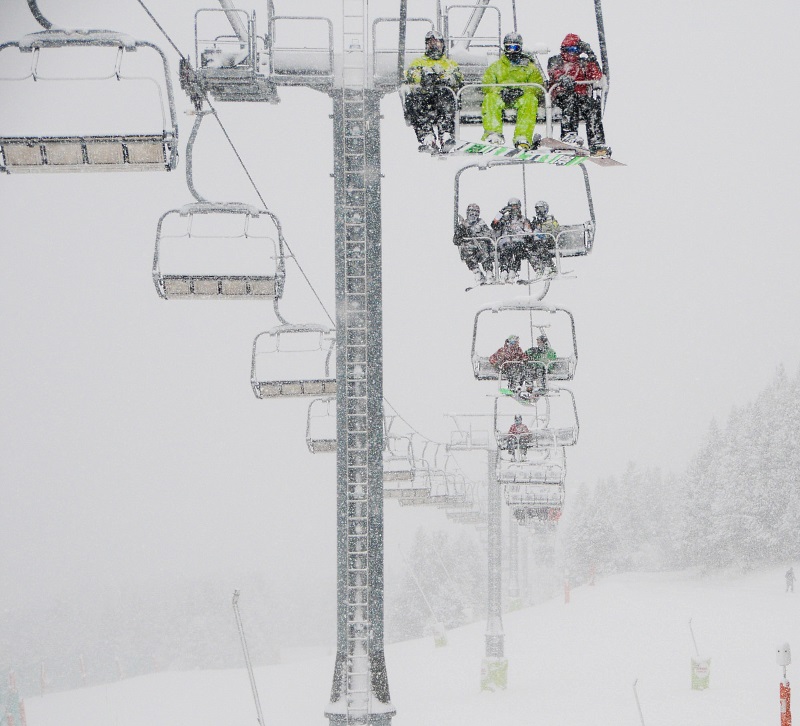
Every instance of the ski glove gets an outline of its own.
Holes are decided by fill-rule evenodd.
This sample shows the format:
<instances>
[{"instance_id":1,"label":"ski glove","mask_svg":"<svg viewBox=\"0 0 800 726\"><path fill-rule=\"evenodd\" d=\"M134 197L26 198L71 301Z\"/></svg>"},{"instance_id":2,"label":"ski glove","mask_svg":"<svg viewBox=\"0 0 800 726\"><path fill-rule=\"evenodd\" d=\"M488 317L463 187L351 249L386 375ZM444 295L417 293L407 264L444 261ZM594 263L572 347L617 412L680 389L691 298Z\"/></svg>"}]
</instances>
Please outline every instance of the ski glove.
<instances>
[{"instance_id":1,"label":"ski glove","mask_svg":"<svg viewBox=\"0 0 800 726\"><path fill-rule=\"evenodd\" d=\"M503 87L500 92L501 97L505 105L511 105L517 101L524 93L523 89L516 87Z\"/></svg>"}]
</instances>

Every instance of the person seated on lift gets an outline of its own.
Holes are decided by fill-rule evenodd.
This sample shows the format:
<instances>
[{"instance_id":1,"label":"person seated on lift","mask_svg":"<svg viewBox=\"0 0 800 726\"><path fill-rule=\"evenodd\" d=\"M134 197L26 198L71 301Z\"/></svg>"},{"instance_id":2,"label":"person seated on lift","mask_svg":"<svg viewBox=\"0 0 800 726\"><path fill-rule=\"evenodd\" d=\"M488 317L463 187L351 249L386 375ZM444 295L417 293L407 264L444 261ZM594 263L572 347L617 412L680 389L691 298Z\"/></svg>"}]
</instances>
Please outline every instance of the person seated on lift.
<instances>
[{"instance_id":1,"label":"person seated on lift","mask_svg":"<svg viewBox=\"0 0 800 726\"><path fill-rule=\"evenodd\" d=\"M540 200L535 203L535 215L530 221L534 232L533 243L528 255L529 261L535 272L541 275L552 275L557 273L556 256L556 246L559 224L555 218L549 214L549 206L546 201Z\"/></svg>"},{"instance_id":2,"label":"person seated on lift","mask_svg":"<svg viewBox=\"0 0 800 726\"><path fill-rule=\"evenodd\" d=\"M546 375L553 371L557 357L556 351L551 347L546 334L542 332L536 339L536 345L525 351L526 356L528 360L534 387L542 390L546 388Z\"/></svg>"},{"instance_id":3,"label":"person seated on lift","mask_svg":"<svg viewBox=\"0 0 800 726\"><path fill-rule=\"evenodd\" d=\"M513 142L516 148L527 150L538 146L539 137L534 140L534 133L541 90L531 86L520 86L514 84L537 84L543 87L545 83L543 75L534 56L524 51L522 36L517 32L506 34L503 40L503 55L488 67L483 76L483 84L500 84L483 88L484 97L481 108L484 132L482 139L492 144L504 145L505 141L503 134L503 109L516 109L517 116Z\"/></svg>"},{"instance_id":4,"label":"person seated on lift","mask_svg":"<svg viewBox=\"0 0 800 726\"><path fill-rule=\"evenodd\" d=\"M517 198L510 198L506 206L500 210L491 223L497 239L497 247L499 270L499 278L501 282L516 282L521 266L522 260L526 258L533 242L532 236L533 228L523 214L521 201Z\"/></svg>"},{"instance_id":5,"label":"person seated on lift","mask_svg":"<svg viewBox=\"0 0 800 726\"><path fill-rule=\"evenodd\" d=\"M562 110L561 129L561 141L582 146L584 141L578 134L579 121L585 121L590 153L596 156L611 156L611 149L606 145L602 119L601 95L607 83L592 48L576 34L567 34L562 42L559 55L548 58L549 87L554 105Z\"/></svg>"},{"instance_id":6,"label":"person seated on lift","mask_svg":"<svg viewBox=\"0 0 800 726\"><path fill-rule=\"evenodd\" d=\"M519 449L521 461L526 461L528 446L530 442L530 430L522 421L522 415L515 415L514 422L509 429L507 441L507 450L510 452L512 460L516 461L516 450Z\"/></svg>"},{"instance_id":7,"label":"person seated on lift","mask_svg":"<svg viewBox=\"0 0 800 726\"><path fill-rule=\"evenodd\" d=\"M438 31L432 30L425 35L425 54L412 61L406 73L405 120L414 128L419 144L419 151L426 153L448 153L456 144L454 134L455 128L456 98L455 93L463 84L463 76L457 63L446 56L444 36Z\"/></svg>"},{"instance_id":8,"label":"person seated on lift","mask_svg":"<svg viewBox=\"0 0 800 726\"><path fill-rule=\"evenodd\" d=\"M525 376L524 365L528 360L528 355L520 348L518 335L514 334L508 336L503 346L489 357L489 363L497 369L500 375L506 378L508 382L508 394L510 395L517 391L524 383Z\"/></svg>"},{"instance_id":9,"label":"person seated on lift","mask_svg":"<svg viewBox=\"0 0 800 726\"><path fill-rule=\"evenodd\" d=\"M459 220L452 242L459 247L461 259L473 273L478 284L490 283L494 282L494 234L490 227L480 217L480 208L478 204L472 203L467 206L467 215L465 219L459 215Z\"/></svg>"}]
</instances>

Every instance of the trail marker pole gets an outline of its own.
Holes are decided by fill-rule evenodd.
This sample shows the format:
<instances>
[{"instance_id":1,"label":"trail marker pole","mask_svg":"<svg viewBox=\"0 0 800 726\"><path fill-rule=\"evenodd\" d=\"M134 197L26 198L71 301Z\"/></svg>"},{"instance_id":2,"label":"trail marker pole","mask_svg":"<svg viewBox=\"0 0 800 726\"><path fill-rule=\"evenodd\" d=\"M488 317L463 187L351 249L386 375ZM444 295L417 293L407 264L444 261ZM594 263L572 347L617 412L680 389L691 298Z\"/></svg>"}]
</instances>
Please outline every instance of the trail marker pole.
<instances>
[{"instance_id":1,"label":"trail marker pole","mask_svg":"<svg viewBox=\"0 0 800 726\"><path fill-rule=\"evenodd\" d=\"M786 668L791 662L791 653L789 643L785 643L777 648L777 664L783 668L783 678L779 686L780 708L780 726L791 726L792 723L790 701L790 684L787 678Z\"/></svg>"}]
</instances>

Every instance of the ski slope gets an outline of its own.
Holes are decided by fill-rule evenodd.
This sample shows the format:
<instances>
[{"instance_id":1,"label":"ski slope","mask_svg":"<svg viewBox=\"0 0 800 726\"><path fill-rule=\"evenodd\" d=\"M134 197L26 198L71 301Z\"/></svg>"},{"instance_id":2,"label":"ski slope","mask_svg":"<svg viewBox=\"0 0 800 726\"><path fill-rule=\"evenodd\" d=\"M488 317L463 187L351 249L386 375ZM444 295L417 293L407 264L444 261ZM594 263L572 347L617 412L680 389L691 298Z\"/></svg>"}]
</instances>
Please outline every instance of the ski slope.
<instances>
[{"instance_id":1,"label":"ski slope","mask_svg":"<svg viewBox=\"0 0 800 726\"><path fill-rule=\"evenodd\" d=\"M800 620L797 616L800 594L785 594L782 568L754 574L705 577L693 572L620 575L572 590L569 605L560 597L504 616L509 674L507 691L491 693L478 690L485 624L478 623L450 632L448 647L435 648L431 638L394 644L386 648L392 700L398 711L394 723L421 726L456 726L544 724L555 726L578 724L641 724L632 686L635 678L646 726L677 724L684 726L754 726L779 723L778 684L782 673L775 660L775 647L782 642L800 643ZM111 684L27 700L28 726L238 726L257 722L245 669L238 670L161 673ZM255 669L266 725L323 723L323 712L333 670L332 657ZM690 659L694 651L688 624L690 616L701 653L711 658L711 688L705 691L690 690Z\"/></svg>"}]
</instances>

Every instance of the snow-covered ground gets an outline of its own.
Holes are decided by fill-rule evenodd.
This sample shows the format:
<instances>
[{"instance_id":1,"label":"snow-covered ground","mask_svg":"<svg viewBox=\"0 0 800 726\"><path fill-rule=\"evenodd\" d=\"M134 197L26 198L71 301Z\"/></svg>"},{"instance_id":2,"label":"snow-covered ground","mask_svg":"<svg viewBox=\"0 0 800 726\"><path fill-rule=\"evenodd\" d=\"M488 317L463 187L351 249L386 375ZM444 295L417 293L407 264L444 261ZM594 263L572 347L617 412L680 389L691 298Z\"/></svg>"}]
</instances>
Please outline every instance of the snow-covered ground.
<instances>
[{"instance_id":1,"label":"snow-covered ground","mask_svg":"<svg viewBox=\"0 0 800 726\"><path fill-rule=\"evenodd\" d=\"M448 647L436 648L430 639L393 644L386 653L396 723L419 726L549 724L641 724L632 686L636 678L646 726L754 726L779 723L778 686L782 670L776 665L775 648L783 642L800 643L800 594L785 594L782 569L747 575L701 576L695 573L629 574L598 580L596 585L572 589L569 605L561 597L504 616L509 673L507 691L491 693L478 690L485 625L478 623L450 632ZM29 726L232 726L256 723L246 671L240 670L163 673L29 700L26 705ZM333 670L332 657L255 669L266 724L321 724ZM690 617L701 653L711 658L711 688L705 691L690 690L690 657L695 653L688 624Z\"/></svg>"}]
</instances>

